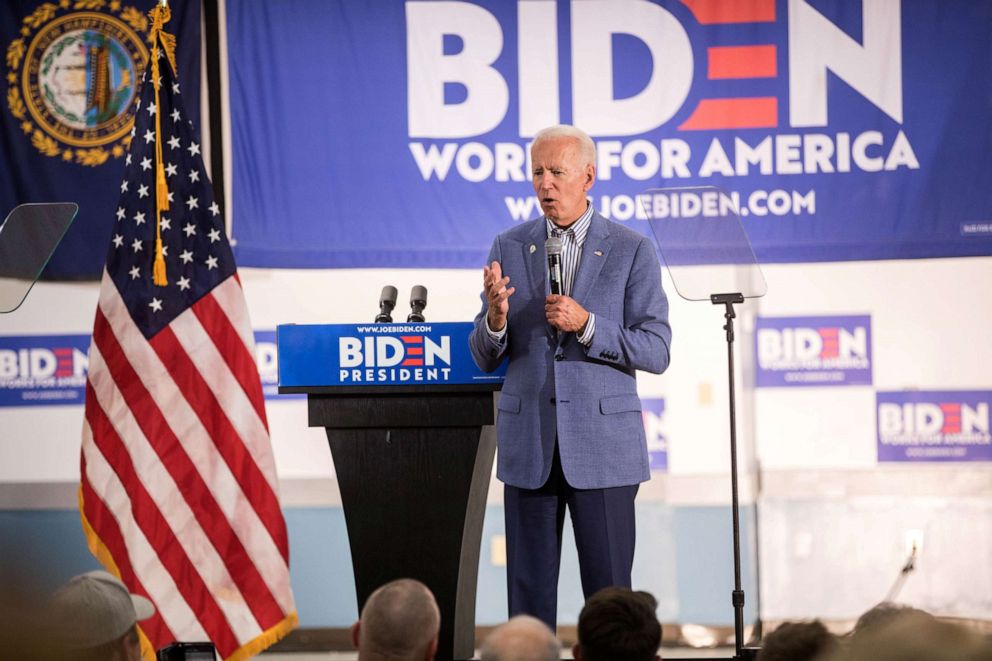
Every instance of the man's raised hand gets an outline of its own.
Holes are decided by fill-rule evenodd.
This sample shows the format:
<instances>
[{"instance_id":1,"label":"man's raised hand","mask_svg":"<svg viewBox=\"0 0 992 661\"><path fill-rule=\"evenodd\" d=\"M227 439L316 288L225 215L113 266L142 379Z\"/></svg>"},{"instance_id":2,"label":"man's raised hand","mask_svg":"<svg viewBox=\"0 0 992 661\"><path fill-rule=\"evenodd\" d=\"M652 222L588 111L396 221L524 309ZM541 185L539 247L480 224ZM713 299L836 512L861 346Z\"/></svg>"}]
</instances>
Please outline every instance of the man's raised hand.
<instances>
[{"instance_id":1,"label":"man's raised hand","mask_svg":"<svg viewBox=\"0 0 992 661\"><path fill-rule=\"evenodd\" d=\"M500 331L505 327L509 308L508 298L515 292L515 287L507 287L510 277L504 277L499 263L494 260L490 266L485 266L483 270L485 294L488 302L488 320L489 328L494 331Z\"/></svg>"}]
</instances>

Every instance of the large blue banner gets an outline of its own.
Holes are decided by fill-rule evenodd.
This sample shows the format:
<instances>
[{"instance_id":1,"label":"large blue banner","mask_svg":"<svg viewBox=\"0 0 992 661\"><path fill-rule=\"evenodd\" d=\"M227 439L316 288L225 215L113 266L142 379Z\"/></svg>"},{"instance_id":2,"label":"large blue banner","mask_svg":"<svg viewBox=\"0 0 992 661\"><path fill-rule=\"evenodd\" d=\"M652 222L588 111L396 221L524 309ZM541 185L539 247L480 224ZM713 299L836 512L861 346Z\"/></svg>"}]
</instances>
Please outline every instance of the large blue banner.
<instances>
[{"instance_id":1,"label":"large blue banner","mask_svg":"<svg viewBox=\"0 0 992 661\"><path fill-rule=\"evenodd\" d=\"M241 265L288 267L478 267L495 233L540 213L530 185L527 144L538 129L558 122L578 124L592 135L598 146L598 180L591 192L596 209L648 232L638 215L636 195L657 186L715 185L734 195L759 260L772 262L992 255L992 124L989 120L992 95L992 4L985 0L780 0L480 1L464 2L297 0L274 3L230 0L227 4L233 143L233 233Z\"/></svg>"},{"instance_id":2,"label":"large blue banner","mask_svg":"<svg viewBox=\"0 0 992 661\"><path fill-rule=\"evenodd\" d=\"M59 2L36 0L6 0L0 4L0 49L4 56L0 96L0 221L18 204L32 202L76 202L79 212L47 267L42 277L71 279L98 278L106 260L133 123L140 79L148 59L148 12L158 0L78 0ZM172 1L172 19L165 28L178 38L177 59L186 109L199 109L200 1Z\"/></svg>"}]
</instances>

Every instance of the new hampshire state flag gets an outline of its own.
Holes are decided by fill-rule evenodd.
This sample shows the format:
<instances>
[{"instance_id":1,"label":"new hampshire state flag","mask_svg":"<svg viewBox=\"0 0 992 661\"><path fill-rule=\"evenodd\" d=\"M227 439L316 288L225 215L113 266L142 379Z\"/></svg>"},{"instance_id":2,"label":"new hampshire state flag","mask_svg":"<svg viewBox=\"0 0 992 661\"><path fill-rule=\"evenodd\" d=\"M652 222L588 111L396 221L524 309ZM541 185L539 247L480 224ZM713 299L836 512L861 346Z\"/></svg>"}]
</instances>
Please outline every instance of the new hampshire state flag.
<instances>
[{"instance_id":1,"label":"new hampshire state flag","mask_svg":"<svg viewBox=\"0 0 992 661\"><path fill-rule=\"evenodd\" d=\"M79 213L41 277L48 279L97 279L103 267L106 245L110 241L113 215L132 128L140 78L148 62L148 14L156 0L3 0L0 4L0 68L0 219L20 203L70 201L79 204ZM189 45L176 54L179 72L189 91L183 96L189 111L198 112L200 105L200 2L174 2L172 28L181 43Z\"/></svg>"}]
</instances>

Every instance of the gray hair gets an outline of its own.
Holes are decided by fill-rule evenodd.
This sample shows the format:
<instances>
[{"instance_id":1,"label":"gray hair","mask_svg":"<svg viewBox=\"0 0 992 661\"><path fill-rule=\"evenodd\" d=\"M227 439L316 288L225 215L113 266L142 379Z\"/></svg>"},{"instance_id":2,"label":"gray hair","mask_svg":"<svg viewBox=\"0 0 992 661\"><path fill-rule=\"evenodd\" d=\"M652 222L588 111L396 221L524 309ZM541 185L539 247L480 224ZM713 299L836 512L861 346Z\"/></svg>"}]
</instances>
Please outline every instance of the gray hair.
<instances>
[{"instance_id":1,"label":"gray hair","mask_svg":"<svg viewBox=\"0 0 992 661\"><path fill-rule=\"evenodd\" d=\"M596 166L596 149L595 144L589 135L580 129L574 126L561 124L542 129L536 134L532 144L532 149L540 142L544 140L559 138L568 138L576 140L579 145L580 154L583 160L583 166L588 165Z\"/></svg>"},{"instance_id":2,"label":"gray hair","mask_svg":"<svg viewBox=\"0 0 992 661\"><path fill-rule=\"evenodd\" d=\"M561 652L561 645L553 632L541 621L531 616L519 615L493 630L485 640L480 649L480 661L559 661Z\"/></svg>"}]
</instances>

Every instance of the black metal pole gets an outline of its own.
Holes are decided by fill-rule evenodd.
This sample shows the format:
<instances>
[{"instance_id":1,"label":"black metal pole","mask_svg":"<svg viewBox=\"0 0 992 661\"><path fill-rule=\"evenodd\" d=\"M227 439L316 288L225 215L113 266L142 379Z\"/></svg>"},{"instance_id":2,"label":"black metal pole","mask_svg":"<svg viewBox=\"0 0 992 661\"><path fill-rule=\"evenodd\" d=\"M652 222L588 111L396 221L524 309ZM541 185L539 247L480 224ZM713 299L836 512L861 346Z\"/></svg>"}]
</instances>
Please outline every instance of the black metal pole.
<instances>
[{"instance_id":1,"label":"black metal pole","mask_svg":"<svg viewBox=\"0 0 992 661\"><path fill-rule=\"evenodd\" d=\"M734 359L733 349L734 335L733 320L736 316L733 305L745 301L741 293L711 295L711 302L716 305L725 305L725 328L726 333L728 364L730 431L730 446L733 536L734 574L734 589L732 593L732 603L734 610L735 632L735 659L751 658L745 657L743 623L743 609L745 602L745 595L742 588L741 567L738 470L737 462L736 417Z\"/></svg>"}]
</instances>

